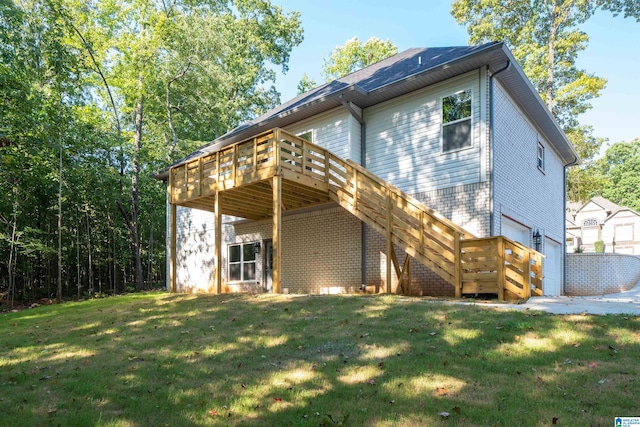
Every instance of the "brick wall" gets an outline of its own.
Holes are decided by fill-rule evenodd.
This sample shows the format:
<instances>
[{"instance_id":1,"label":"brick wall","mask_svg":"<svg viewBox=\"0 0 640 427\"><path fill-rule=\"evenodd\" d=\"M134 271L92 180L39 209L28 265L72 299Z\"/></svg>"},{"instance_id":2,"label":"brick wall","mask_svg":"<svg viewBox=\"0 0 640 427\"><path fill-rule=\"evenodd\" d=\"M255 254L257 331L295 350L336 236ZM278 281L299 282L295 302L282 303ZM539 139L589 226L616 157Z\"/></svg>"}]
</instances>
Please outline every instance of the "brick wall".
<instances>
[{"instance_id":1,"label":"brick wall","mask_svg":"<svg viewBox=\"0 0 640 427\"><path fill-rule=\"evenodd\" d=\"M566 295L600 295L625 291L633 287L640 279L640 257L630 255L607 253L603 254L587 253L567 254L566 259L567 282L566 287Z\"/></svg>"}]
</instances>

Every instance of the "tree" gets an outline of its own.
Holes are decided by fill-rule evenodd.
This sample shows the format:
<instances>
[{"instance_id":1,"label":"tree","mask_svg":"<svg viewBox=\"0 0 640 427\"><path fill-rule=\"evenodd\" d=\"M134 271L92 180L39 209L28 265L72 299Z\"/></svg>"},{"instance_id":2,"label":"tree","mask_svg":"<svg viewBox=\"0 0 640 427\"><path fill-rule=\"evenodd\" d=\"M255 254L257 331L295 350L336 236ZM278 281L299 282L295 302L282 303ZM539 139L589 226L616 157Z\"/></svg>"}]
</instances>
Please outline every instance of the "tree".
<instances>
[{"instance_id":1,"label":"tree","mask_svg":"<svg viewBox=\"0 0 640 427\"><path fill-rule=\"evenodd\" d=\"M317 84L315 80L309 77L307 73L304 73L297 87L297 94L299 95L308 91L312 89L317 86Z\"/></svg>"},{"instance_id":2,"label":"tree","mask_svg":"<svg viewBox=\"0 0 640 427\"><path fill-rule=\"evenodd\" d=\"M608 148L604 156L596 162L600 170L600 174L604 177L604 184L601 192L602 196L620 205L626 206L638 211L640 211L640 138L637 138L630 142L621 142L614 144Z\"/></svg>"},{"instance_id":3,"label":"tree","mask_svg":"<svg viewBox=\"0 0 640 427\"><path fill-rule=\"evenodd\" d=\"M327 82L344 76L365 67L385 59L396 54L398 50L396 46L388 40L382 40L376 37L372 37L364 43L360 42L356 36L346 42L343 46L336 47L324 61L322 74Z\"/></svg>"},{"instance_id":4,"label":"tree","mask_svg":"<svg viewBox=\"0 0 640 427\"><path fill-rule=\"evenodd\" d=\"M87 2L79 0L23 0L19 2L0 0L0 292L11 290L11 299L27 301L54 294L80 297L89 288L116 292L143 288L143 280L161 282L164 266L165 199L167 189L149 176L209 140L280 102L274 86L273 64L286 70L291 49L303 40L298 13L286 13L266 0L210 0Z\"/></svg>"},{"instance_id":5,"label":"tree","mask_svg":"<svg viewBox=\"0 0 640 427\"><path fill-rule=\"evenodd\" d=\"M554 116L588 165L604 140L592 137L592 128L580 125L578 116L591 108L590 100L599 96L607 81L575 66L578 54L586 48L589 38L580 28L597 10L605 10L640 20L640 7L636 0L554 0L532 1L470 0L455 0L452 6L452 13L457 22L467 27L471 44L496 40L506 42ZM576 194L588 193L588 189L579 189L580 184L577 180L583 174L579 170L569 176L569 181Z\"/></svg>"}]
</instances>

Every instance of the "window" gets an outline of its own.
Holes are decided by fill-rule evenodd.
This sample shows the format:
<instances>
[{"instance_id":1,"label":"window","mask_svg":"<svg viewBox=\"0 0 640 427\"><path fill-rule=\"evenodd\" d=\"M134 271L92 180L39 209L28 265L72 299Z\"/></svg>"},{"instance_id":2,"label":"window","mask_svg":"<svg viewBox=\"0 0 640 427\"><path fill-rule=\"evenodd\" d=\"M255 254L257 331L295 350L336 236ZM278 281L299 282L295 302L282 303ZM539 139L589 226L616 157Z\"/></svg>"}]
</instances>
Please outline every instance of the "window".
<instances>
[{"instance_id":1,"label":"window","mask_svg":"<svg viewBox=\"0 0 640 427\"><path fill-rule=\"evenodd\" d=\"M537 165L539 170L544 171L545 164L544 153L544 146L539 142L538 141L537 152Z\"/></svg>"},{"instance_id":2,"label":"window","mask_svg":"<svg viewBox=\"0 0 640 427\"><path fill-rule=\"evenodd\" d=\"M254 243L237 244L229 246L229 281L249 281L255 279L256 263L256 256L254 250Z\"/></svg>"},{"instance_id":3,"label":"window","mask_svg":"<svg viewBox=\"0 0 640 427\"><path fill-rule=\"evenodd\" d=\"M313 134L312 130L308 130L310 131L307 131L297 135L300 138L305 140L309 142L313 142L312 136Z\"/></svg>"},{"instance_id":4,"label":"window","mask_svg":"<svg viewBox=\"0 0 640 427\"><path fill-rule=\"evenodd\" d=\"M634 229L633 224L616 224L614 228L615 242L634 241L633 235L634 237Z\"/></svg>"},{"instance_id":5,"label":"window","mask_svg":"<svg viewBox=\"0 0 640 427\"><path fill-rule=\"evenodd\" d=\"M471 90L463 90L442 99L442 128L443 152L449 152L471 147L471 121L472 99Z\"/></svg>"}]
</instances>

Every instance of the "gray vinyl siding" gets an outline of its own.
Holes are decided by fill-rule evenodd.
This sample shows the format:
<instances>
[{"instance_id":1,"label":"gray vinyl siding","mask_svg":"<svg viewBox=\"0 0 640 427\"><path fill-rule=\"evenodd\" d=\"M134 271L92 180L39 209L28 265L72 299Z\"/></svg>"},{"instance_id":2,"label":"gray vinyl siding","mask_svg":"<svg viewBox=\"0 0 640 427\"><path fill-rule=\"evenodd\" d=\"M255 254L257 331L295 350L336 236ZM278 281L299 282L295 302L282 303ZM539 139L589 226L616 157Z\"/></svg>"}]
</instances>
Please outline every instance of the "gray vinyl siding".
<instances>
[{"instance_id":1,"label":"gray vinyl siding","mask_svg":"<svg viewBox=\"0 0 640 427\"><path fill-rule=\"evenodd\" d=\"M338 107L327 112L296 123L284 129L295 134L301 134L309 131L313 132L312 142L331 151L338 156L345 159L350 159L360 162L359 152L355 158L351 152L350 131L351 127L350 122L351 117L348 111L343 107Z\"/></svg>"},{"instance_id":2,"label":"gray vinyl siding","mask_svg":"<svg viewBox=\"0 0 640 427\"><path fill-rule=\"evenodd\" d=\"M209 212L177 206L176 226L177 230L176 237L176 282L178 290L184 292L208 292L213 283L214 261L214 215Z\"/></svg>"},{"instance_id":3,"label":"gray vinyl siding","mask_svg":"<svg viewBox=\"0 0 640 427\"><path fill-rule=\"evenodd\" d=\"M364 114L367 125L366 136L366 167L375 174L406 192L412 194L479 182L485 178L481 176L481 171L486 169L481 163L486 138L481 137L481 94L480 87L481 72L475 71L448 81L366 109ZM472 144L469 148L447 153L442 152L441 119L441 105L443 97L465 89L472 90Z\"/></svg>"},{"instance_id":4,"label":"gray vinyl siding","mask_svg":"<svg viewBox=\"0 0 640 427\"><path fill-rule=\"evenodd\" d=\"M361 125L356 118L350 115L349 118L350 140L350 156L349 158L358 164L361 164L362 157L361 148ZM358 115L362 116L362 109L352 104L351 106Z\"/></svg>"}]
</instances>

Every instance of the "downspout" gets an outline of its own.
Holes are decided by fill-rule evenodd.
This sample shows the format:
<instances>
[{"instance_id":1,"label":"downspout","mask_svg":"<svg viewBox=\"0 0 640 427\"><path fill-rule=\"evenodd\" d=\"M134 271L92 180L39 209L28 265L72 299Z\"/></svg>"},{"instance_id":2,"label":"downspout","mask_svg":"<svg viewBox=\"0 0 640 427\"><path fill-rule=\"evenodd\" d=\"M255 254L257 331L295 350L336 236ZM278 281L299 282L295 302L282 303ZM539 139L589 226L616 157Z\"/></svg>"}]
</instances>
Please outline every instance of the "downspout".
<instances>
[{"instance_id":1,"label":"downspout","mask_svg":"<svg viewBox=\"0 0 640 427\"><path fill-rule=\"evenodd\" d=\"M495 145L494 142L494 130L493 132L494 124L494 89L493 78L500 73L507 70L511 67L511 61L507 61L507 65L489 76L489 104L490 124L489 128L490 154L489 166L490 176L490 193L489 197L490 203L490 236L494 236L495 229L494 224L495 215L494 210L495 209L494 202L494 149Z\"/></svg>"},{"instance_id":2,"label":"downspout","mask_svg":"<svg viewBox=\"0 0 640 427\"><path fill-rule=\"evenodd\" d=\"M360 140L360 165L364 168L366 168L366 125L363 117L357 114L355 110L349 104L342 94L338 98L354 119L355 118L360 124L361 137ZM366 269L367 263L366 257L367 253L366 251L367 245L366 228L366 224L361 221L361 285L360 290L365 291L367 281L366 278ZM362 109L362 114L365 112Z\"/></svg>"}]
</instances>

